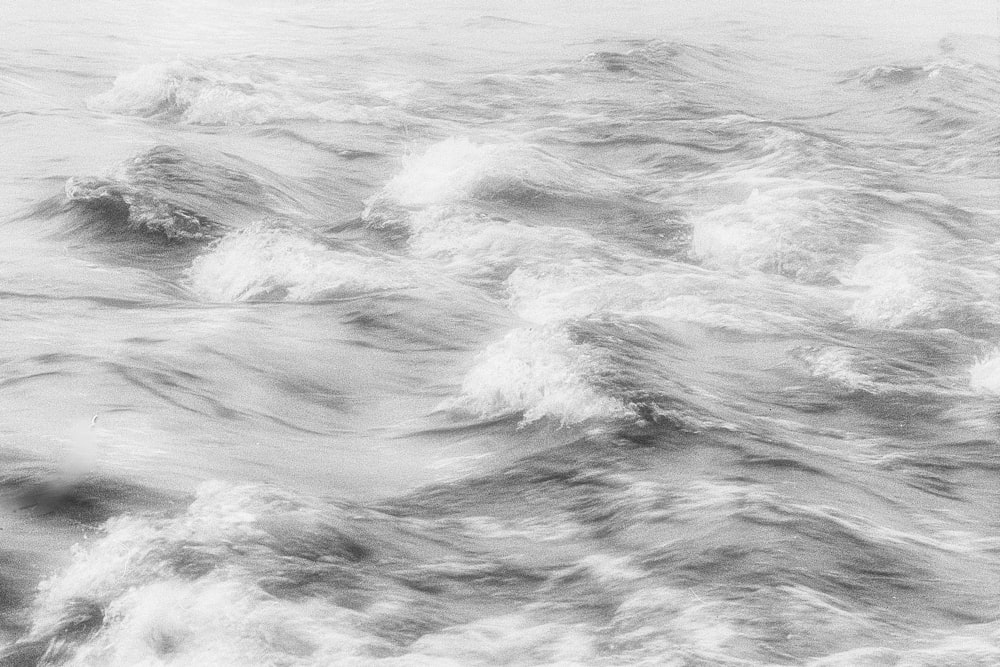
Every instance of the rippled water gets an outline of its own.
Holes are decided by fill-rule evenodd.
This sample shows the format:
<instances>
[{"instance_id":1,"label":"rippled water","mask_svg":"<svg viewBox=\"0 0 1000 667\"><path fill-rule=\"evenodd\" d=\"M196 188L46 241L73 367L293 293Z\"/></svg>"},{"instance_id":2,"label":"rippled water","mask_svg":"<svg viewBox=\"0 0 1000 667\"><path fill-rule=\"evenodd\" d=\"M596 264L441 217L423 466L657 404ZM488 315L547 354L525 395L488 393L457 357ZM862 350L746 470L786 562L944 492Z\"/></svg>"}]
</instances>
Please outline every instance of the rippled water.
<instances>
[{"instance_id":1,"label":"rippled water","mask_svg":"<svg viewBox=\"0 0 1000 667\"><path fill-rule=\"evenodd\" d=\"M0 665L1000 665L1000 233L1000 20L992 3L730 3L406 2L58 2L6 6L0 54L0 122L5 168L0 175L0 322Z\"/></svg>"}]
</instances>

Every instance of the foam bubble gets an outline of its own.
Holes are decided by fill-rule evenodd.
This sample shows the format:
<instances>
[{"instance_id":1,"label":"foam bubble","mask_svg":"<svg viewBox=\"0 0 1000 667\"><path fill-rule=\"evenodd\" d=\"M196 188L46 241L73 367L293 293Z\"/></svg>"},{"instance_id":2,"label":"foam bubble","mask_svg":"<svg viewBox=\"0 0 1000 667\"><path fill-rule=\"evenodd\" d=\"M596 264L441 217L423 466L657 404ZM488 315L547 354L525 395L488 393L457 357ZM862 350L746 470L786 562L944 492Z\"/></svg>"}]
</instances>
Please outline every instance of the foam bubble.
<instances>
[{"instance_id":1,"label":"foam bubble","mask_svg":"<svg viewBox=\"0 0 1000 667\"><path fill-rule=\"evenodd\" d=\"M258 225L233 233L219 240L209 251L194 261L188 273L192 288L204 298L217 301L284 300L292 301L308 301L361 294L374 291L404 287L409 283L406 276L383 259L334 250L285 229L271 229Z\"/></svg>"},{"instance_id":2,"label":"foam bubble","mask_svg":"<svg viewBox=\"0 0 1000 667\"><path fill-rule=\"evenodd\" d=\"M557 325L514 330L480 354L477 365L464 377L460 396L442 403L441 409L469 412L487 418L522 413L524 423L531 423L545 417L555 419L564 425L575 424L591 419L623 417L631 413L621 402L598 392L588 380L600 372L600 352L590 347L573 343L565 330Z\"/></svg>"}]
</instances>

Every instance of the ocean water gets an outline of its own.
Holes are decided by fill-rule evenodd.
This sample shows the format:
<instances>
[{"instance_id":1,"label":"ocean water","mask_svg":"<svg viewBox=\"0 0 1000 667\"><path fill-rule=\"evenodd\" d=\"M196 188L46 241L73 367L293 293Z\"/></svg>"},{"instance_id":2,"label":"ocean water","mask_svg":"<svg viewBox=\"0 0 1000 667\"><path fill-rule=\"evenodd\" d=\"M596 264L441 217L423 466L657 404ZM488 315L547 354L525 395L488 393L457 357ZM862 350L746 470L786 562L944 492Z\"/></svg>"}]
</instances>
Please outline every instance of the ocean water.
<instances>
[{"instance_id":1,"label":"ocean water","mask_svg":"<svg viewBox=\"0 0 1000 667\"><path fill-rule=\"evenodd\" d=\"M10 2L0 9L0 415L0 666L655 665L963 666L1000 665L1000 7L994 2L703 2L183 0Z\"/></svg>"}]
</instances>

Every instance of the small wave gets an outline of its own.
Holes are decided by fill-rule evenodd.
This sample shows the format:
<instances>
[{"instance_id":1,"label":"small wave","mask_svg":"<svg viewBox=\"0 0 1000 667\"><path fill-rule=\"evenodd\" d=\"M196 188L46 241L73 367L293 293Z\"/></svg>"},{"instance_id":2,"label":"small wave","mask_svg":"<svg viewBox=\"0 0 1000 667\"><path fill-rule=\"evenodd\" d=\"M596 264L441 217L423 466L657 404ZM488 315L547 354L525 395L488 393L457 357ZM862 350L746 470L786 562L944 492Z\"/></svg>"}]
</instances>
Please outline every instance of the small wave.
<instances>
[{"instance_id":1,"label":"small wave","mask_svg":"<svg viewBox=\"0 0 1000 667\"><path fill-rule=\"evenodd\" d=\"M589 346L574 343L564 328L556 325L514 330L487 348L479 357L477 364L466 376L459 396L443 403L439 409L471 413L483 418L493 418L515 414L522 414L522 424L532 423L544 417L556 420L563 425L573 425L593 419L609 419L627 416L631 412L616 399L601 394L588 379L600 372L600 351Z\"/></svg>"},{"instance_id":2,"label":"small wave","mask_svg":"<svg viewBox=\"0 0 1000 667\"><path fill-rule=\"evenodd\" d=\"M152 64L118 76L111 89L87 99L88 107L95 111L176 121L199 125L235 125L260 124L283 120L310 120L351 123L397 125L401 120L389 107L372 107L343 102L311 89L300 81L249 69L246 65L228 66L224 63L198 64L181 60Z\"/></svg>"},{"instance_id":3,"label":"small wave","mask_svg":"<svg viewBox=\"0 0 1000 667\"><path fill-rule=\"evenodd\" d=\"M465 138L450 138L430 146L422 153L405 156L401 172L387 183L382 193L368 202L364 217L373 222L394 217L384 209L393 205L409 209L456 203L472 200L499 200L509 203L527 205L554 197L579 196L603 196L614 190L614 179L608 175L562 161L529 144L521 143L477 143Z\"/></svg>"},{"instance_id":4,"label":"small wave","mask_svg":"<svg viewBox=\"0 0 1000 667\"><path fill-rule=\"evenodd\" d=\"M873 230L873 226L846 202L836 189L818 184L794 184L763 190L755 189L744 202L728 205L693 218L692 255L708 267L739 271L753 270L781 275L801 282L817 284L834 284L845 260L849 261Z\"/></svg>"},{"instance_id":5,"label":"small wave","mask_svg":"<svg viewBox=\"0 0 1000 667\"><path fill-rule=\"evenodd\" d=\"M124 517L108 522L103 538L76 552L73 563L62 573L41 584L32 631L25 644L41 644L47 660L84 665L157 664L178 661L184 664L265 664L291 660L313 664L329 664L362 652L378 653L386 643L361 629L361 614L337 603L337 594L360 585L354 571L358 564L371 560L378 541L369 528L356 521L349 508L321 503L268 487L231 487L211 482L202 486L190 508L176 519L148 520ZM313 589L314 597L301 601L302 595L321 572L328 598Z\"/></svg>"},{"instance_id":6,"label":"small wave","mask_svg":"<svg viewBox=\"0 0 1000 667\"><path fill-rule=\"evenodd\" d=\"M873 89L903 85L922 79L928 78L938 71L928 66L880 65L865 71L858 78L865 85Z\"/></svg>"},{"instance_id":7,"label":"small wave","mask_svg":"<svg viewBox=\"0 0 1000 667\"><path fill-rule=\"evenodd\" d=\"M846 286L865 289L855 299L849 313L859 325L874 328L889 328L939 326L970 333L985 333L991 331L1000 320L1000 308L995 304L1000 297L996 285L999 269L986 263L979 266L962 266L950 257L961 250L961 245L956 249L944 244L933 252L904 240L894 245L875 249L861 258L850 273L840 278Z\"/></svg>"},{"instance_id":8,"label":"small wave","mask_svg":"<svg viewBox=\"0 0 1000 667\"><path fill-rule=\"evenodd\" d=\"M775 304L771 309L747 305L761 295L744 289L733 280L692 272L689 267L671 266L665 263L637 275L624 275L578 267L569 268L545 267L516 270L507 281L512 308L523 318L533 322L544 323L601 315L614 315L629 318L662 318L669 321L691 323L711 328L751 334L780 334L802 327L801 318L784 313L788 309Z\"/></svg>"},{"instance_id":9,"label":"small wave","mask_svg":"<svg viewBox=\"0 0 1000 667\"><path fill-rule=\"evenodd\" d=\"M72 177L65 183L65 196L71 204L102 213L101 222L118 231L123 229L150 233L171 240L201 240L219 237L249 209L274 210L283 199L247 173L207 159L198 159L174 147L157 146L117 165L103 177Z\"/></svg>"},{"instance_id":10,"label":"small wave","mask_svg":"<svg viewBox=\"0 0 1000 667\"><path fill-rule=\"evenodd\" d=\"M217 301L287 301L306 302L351 296L408 286L410 281L402 271L396 270L385 260L353 253L337 251L288 229L273 228L258 224L223 237L207 253L195 259L187 275L194 291L206 299Z\"/></svg>"},{"instance_id":11,"label":"small wave","mask_svg":"<svg viewBox=\"0 0 1000 667\"><path fill-rule=\"evenodd\" d=\"M463 278L494 283L504 280L516 269L528 266L540 266L556 262L589 263L610 262L609 251L596 239L583 231L567 227L531 226L517 221L494 217L463 206L433 206L413 213L407 217L405 226L408 233L407 248L412 256L434 261L451 273Z\"/></svg>"},{"instance_id":12,"label":"small wave","mask_svg":"<svg viewBox=\"0 0 1000 667\"><path fill-rule=\"evenodd\" d=\"M123 182L98 178L82 178L72 177L65 184L65 194L69 201L107 212L114 218L118 218L130 229L160 234L170 240L195 240L211 238L220 234L220 226L206 217L165 200L161 200L149 193Z\"/></svg>"},{"instance_id":13,"label":"small wave","mask_svg":"<svg viewBox=\"0 0 1000 667\"><path fill-rule=\"evenodd\" d=\"M630 40L623 45L633 47L623 51L611 51L605 50L593 52L583 58L583 65L603 71L618 73L620 72L647 78L680 77L691 76L706 68L720 69L726 66L732 55L719 47L707 48L686 44L655 40Z\"/></svg>"}]
</instances>

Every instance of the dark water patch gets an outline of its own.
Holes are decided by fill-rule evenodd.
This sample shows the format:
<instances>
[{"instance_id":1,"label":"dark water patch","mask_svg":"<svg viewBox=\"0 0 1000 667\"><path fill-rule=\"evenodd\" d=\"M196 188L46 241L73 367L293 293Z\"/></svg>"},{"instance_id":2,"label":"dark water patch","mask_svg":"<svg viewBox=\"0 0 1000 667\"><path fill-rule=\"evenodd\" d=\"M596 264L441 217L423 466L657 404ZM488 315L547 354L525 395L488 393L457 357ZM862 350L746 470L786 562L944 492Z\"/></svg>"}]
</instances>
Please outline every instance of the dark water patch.
<instances>
[{"instance_id":1,"label":"dark water patch","mask_svg":"<svg viewBox=\"0 0 1000 667\"><path fill-rule=\"evenodd\" d=\"M11 510L25 513L42 520L68 521L89 526L95 526L124 511L141 511L168 506L177 500L174 496L147 486L116 478L83 474L77 479L35 464L12 465L0 478L0 495Z\"/></svg>"},{"instance_id":2,"label":"dark water patch","mask_svg":"<svg viewBox=\"0 0 1000 667\"><path fill-rule=\"evenodd\" d=\"M229 406L214 396L208 387L209 381L205 378L180 369L165 367L153 367L113 362L105 362L105 366L115 375L156 399L179 409L208 417L233 420L241 419L244 415L238 410Z\"/></svg>"}]
</instances>

